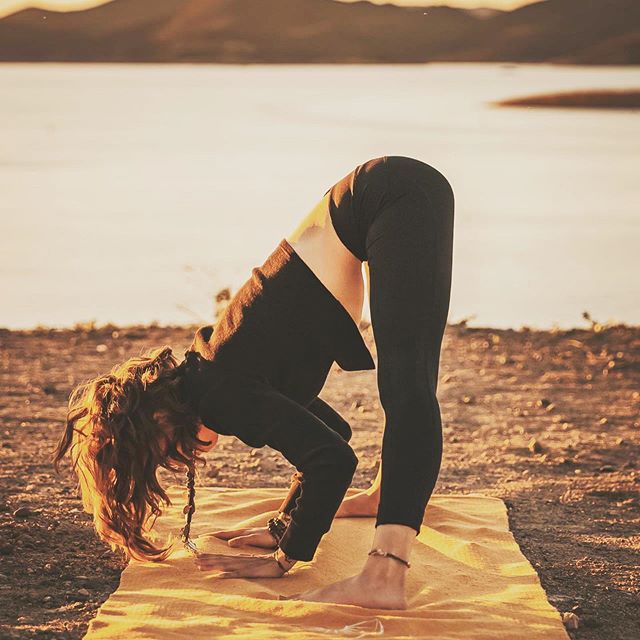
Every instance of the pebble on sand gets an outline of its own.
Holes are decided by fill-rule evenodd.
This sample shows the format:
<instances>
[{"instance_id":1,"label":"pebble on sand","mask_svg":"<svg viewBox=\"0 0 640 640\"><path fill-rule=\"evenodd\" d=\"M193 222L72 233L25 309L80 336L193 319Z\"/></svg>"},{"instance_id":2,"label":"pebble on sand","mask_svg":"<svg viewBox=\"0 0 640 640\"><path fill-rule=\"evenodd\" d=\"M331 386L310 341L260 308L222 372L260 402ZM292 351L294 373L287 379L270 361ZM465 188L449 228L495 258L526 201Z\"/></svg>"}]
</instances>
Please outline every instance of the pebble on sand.
<instances>
[{"instance_id":1,"label":"pebble on sand","mask_svg":"<svg viewBox=\"0 0 640 640\"><path fill-rule=\"evenodd\" d=\"M579 625L579 617L575 613L569 612L565 612L561 614L563 623L567 629L574 630L578 629Z\"/></svg>"},{"instance_id":2,"label":"pebble on sand","mask_svg":"<svg viewBox=\"0 0 640 640\"><path fill-rule=\"evenodd\" d=\"M543 449L543 448L539 441L535 438L531 438L527 445L527 447L532 453L536 453L537 454L542 453Z\"/></svg>"}]
</instances>

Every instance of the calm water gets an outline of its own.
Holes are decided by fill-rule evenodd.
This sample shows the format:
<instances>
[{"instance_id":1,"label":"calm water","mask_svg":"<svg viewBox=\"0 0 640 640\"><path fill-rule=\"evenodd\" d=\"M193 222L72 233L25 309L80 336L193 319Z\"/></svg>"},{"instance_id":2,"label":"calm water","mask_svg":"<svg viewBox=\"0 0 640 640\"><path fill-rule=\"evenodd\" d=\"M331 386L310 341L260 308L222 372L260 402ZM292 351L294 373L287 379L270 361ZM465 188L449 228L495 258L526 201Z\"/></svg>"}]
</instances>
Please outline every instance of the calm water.
<instances>
[{"instance_id":1,"label":"calm water","mask_svg":"<svg viewBox=\"0 0 640 640\"><path fill-rule=\"evenodd\" d=\"M567 89L639 87L640 69L477 64L301 66L47 65L0 65L0 256L1 326L67 325L79 321L129 323L210 321L214 294L226 285L235 289L314 205L328 187L362 161L382 154L415 156L437 167L451 180L456 196L455 260L450 321L475 315L474 324L513 327L581 326L581 312L587 310L597 319L640 323L640 176L640 113L536 109L499 109L488 103L501 98Z\"/></svg>"}]
</instances>

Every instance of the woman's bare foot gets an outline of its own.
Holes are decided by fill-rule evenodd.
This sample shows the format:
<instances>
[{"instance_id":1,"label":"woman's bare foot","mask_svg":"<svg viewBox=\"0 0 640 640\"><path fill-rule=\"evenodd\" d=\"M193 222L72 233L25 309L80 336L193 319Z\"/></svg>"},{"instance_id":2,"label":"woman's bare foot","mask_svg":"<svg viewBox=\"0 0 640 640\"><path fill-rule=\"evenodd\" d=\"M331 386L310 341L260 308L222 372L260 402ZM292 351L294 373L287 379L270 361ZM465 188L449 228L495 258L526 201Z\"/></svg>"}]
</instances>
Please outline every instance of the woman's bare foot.
<instances>
[{"instance_id":1,"label":"woman's bare foot","mask_svg":"<svg viewBox=\"0 0 640 640\"><path fill-rule=\"evenodd\" d=\"M335 516L336 518L343 517L375 517L377 513L379 498L379 493L369 493L363 491L344 498Z\"/></svg>"},{"instance_id":2,"label":"woman's bare foot","mask_svg":"<svg viewBox=\"0 0 640 640\"><path fill-rule=\"evenodd\" d=\"M404 580L389 580L381 576L376 578L370 577L364 571L356 575L326 586L291 596L285 599L353 605L370 608L391 609L405 610L407 606L404 584Z\"/></svg>"},{"instance_id":3,"label":"woman's bare foot","mask_svg":"<svg viewBox=\"0 0 640 640\"><path fill-rule=\"evenodd\" d=\"M358 574L323 587L296 594L288 599L355 605L369 608L392 609L407 609L405 590L406 577L409 567L395 558L373 554L367 556L364 566ZM378 548L391 552L400 557L408 560L412 543L416 534L415 530L409 526L396 524L380 524L375 530L372 548Z\"/></svg>"}]
</instances>

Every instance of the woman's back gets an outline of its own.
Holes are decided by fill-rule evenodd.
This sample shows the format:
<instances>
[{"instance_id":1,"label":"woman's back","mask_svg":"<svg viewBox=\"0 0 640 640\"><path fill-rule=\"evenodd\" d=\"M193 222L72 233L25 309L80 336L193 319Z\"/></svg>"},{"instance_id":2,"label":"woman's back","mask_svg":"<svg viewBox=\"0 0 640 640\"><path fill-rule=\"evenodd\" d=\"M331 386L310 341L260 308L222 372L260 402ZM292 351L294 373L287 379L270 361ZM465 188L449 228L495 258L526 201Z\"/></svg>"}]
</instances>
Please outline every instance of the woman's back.
<instances>
[{"instance_id":1,"label":"woman's back","mask_svg":"<svg viewBox=\"0 0 640 640\"><path fill-rule=\"evenodd\" d=\"M330 192L327 192L322 199L302 221L294 231L286 237L296 252L347 311L357 325L361 319L364 296L364 287L362 273L362 263L346 248L337 235L331 220L329 209Z\"/></svg>"}]
</instances>

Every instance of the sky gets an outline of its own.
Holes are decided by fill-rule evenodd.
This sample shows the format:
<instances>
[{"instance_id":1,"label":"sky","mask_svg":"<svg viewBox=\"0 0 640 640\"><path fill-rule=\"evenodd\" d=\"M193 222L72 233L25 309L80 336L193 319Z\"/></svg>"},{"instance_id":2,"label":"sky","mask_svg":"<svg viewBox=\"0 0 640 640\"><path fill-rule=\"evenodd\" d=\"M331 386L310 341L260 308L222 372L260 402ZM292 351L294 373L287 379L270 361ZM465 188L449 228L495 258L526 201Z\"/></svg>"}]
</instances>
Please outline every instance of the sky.
<instances>
[{"instance_id":1,"label":"sky","mask_svg":"<svg viewBox=\"0 0 640 640\"><path fill-rule=\"evenodd\" d=\"M36 6L51 9L63 10L68 9L79 9L102 4L104 0L0 0L0 16L6 15L28 6ZM505 9L510 9L530 3L534 0L394 0L394 4L413 6L445 5L470 8L477 7L491 7ZM378 4L384 4L389 0L370 0ZM346 1L356 1L354 0L342 0Z\"/></svg>"}]
</instances>

